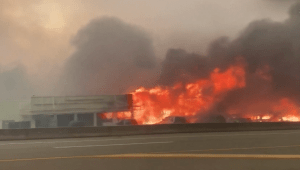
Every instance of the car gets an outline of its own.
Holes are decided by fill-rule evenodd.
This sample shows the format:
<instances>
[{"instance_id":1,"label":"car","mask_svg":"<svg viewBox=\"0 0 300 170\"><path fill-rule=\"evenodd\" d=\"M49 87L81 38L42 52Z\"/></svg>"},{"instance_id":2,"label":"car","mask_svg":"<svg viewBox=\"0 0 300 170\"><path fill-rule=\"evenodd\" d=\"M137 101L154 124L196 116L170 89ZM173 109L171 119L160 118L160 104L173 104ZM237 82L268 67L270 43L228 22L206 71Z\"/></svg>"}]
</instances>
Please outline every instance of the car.
<instances>
[{"instance_id":1,"label":"car","mask_svg":"<svg viewBox=\"0 0 300 170\"><path fill-rule=\"evenodd\" d=\"M138 124L136 120L134 119L125 119L123 120L122 120L118 123L116 124L119 125L137 125Z\"/></svg>"},{"instance_id":2,"label":"car","mask_svg":"<svg viewBox=\"0 0 300 170\"><path fill-rule=\"evenodd\" d=\"M86 126L86 123L83 121L72 121L69 123L69 127L82 127Z\"/></svg>"},{"instance_id":3,"label":"car","mask_svg":"<svg viewBox=\"0 0 300 170\"><path fill-rule=\"evenodd\" d=\"M187 123L186 118L184 117L174 116L170 116L165 118L158 124L182 124Z\"/></svg>"}]
</instances>

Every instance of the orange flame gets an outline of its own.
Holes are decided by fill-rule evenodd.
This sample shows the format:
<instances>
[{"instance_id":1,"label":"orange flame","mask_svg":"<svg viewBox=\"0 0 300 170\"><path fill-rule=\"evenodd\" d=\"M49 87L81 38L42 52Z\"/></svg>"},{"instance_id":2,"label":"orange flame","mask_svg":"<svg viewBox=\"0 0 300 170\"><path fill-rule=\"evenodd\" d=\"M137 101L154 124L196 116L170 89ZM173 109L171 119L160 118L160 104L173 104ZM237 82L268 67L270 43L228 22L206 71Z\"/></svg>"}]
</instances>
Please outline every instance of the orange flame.
<instances>
[{"instance_id":1,"label":"orange flame","mask_svg":"<svg viewBox=\"0 0 300 170\"><path fill-rule=\"evenodd\" d=\"M156 124L162 122L163 119L170 116L179 116L186 117L188 123L194 123L196 120L195 115L200 115L208 111L213 108L214 104L222 100L225 95L230 91L236 89L243 88L246 86L245 75L245 65L242 59L221 72L219 68L214 69L208 78L198 80L194 82L186 84L180 82L172 86L159 86L147 89L143 87L141 87L132 92L134 107L134 118L138 124ZM271 105L267 105L269 112L256 114L254 113L243 113L242 117L255 121L261 122L270 121L300 121L299 108L294 102L287 98L283 98L276 103L272 103ZM267 65L262 68L257 70L255 73L259 78L267 81L268 82L273 81L270 72L271 68ZM119 112L115 114L111 113L104 114L104 117L109 118L116 117L119 119L128 119L132 118L131 112Z\"/></svg>"},{"instance_id":2,"label":"orange flame","mask_svg":"<svg viewBox=\"0 0 300 170\"><path fill-rule=\"evenodd\" d=\"M299 121L300 115L300 111L296 104L289 99L287 98L282 98L280 101L275 104L274 104L272 108L270 108L270 112L273 114L268 113L266 114L259 114L263 116L252 116L252 118L251 119L255 121L271 121L275 122L280 121ZM256 114L251 114L254 115Z\"/></svg>"},{"instance_id":3,"label":"orange flame","mask_svg":"<svg viewBox=\"0 0 300 170\"><path fill-rule=\"evenodd\" d=\"M160 86L149 89L146 89L142 87L133 92L133 101L136 107L134 113L134 117L139 124L154 124L159 123L163 119L168 116L183 116L187 117L202 113L208 110L212 107L214 103L221 100L223 94L233 89L245 87L245 74L244 65L240 61L236 65L232 65L226 70L222 72L218 68L213 71L208 79L202 79L195 82L184 85L180 82L172 87L160 87ZM194 122L191 118L188 122Z\"/></svg>"},{"instance_id":4,"label":"orange flame","mask_svg":"<svg viewBox=\"0 0 300 170\"><path fill-rule=\"evenodd\" d=\"M283 98L282 100L281 98L280 104L275 106L273 108L275 112L280 112L282 122L283 121L299 121L300 116L299 113L299 109L294 102L293 102L287 98Z\"/></svg>"}]
</instances>

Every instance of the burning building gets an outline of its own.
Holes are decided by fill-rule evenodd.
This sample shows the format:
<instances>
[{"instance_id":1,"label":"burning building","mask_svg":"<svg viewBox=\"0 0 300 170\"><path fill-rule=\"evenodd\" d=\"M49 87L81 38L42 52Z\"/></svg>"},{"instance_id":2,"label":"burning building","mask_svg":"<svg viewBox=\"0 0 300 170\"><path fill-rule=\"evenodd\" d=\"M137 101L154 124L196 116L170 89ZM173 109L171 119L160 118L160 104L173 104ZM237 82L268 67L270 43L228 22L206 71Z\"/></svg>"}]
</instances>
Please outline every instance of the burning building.
<instances>
[{"instance_id":1,"label":"burning building","mask_svg":"<svg viewBox=\"0 0 300 170\"><path fill-rule=\"evenodd\" d=\"M231 122L268 121L299 121L300 91L300 3L295 3L289 10L289 18L282 22L276 22L266 19L251 22L240 34L236 39L231 40L226 37L222 37L211 43L206 56L187 52L181 49L169 49L163 62L159 65L154 53L152 41L142 29L125 23L117 19L107 18L93 20L77 33L73 42L75 51L66 62L61 84L66 86L61 90L67 94L85 95L130 93L133 97L134 116L131 116L130 111L107 110L101 115L101 119L110 119L114 117L122 119L134 118L138 124L158 124L170 117L184 117L186 122L191 123L212 121L213 122L222 122L227 121Z\"/></svg>"},{"instance_id":2,"label":"burning building","mask_svg":"<svg viewBox=\"0 0 300 170\"><path fill-rule=\"evenodd\" d=\"M130 92L133 96L133 100L135 107L135 113L134 117L139 124L155 124L160 122L167 117L174 116L178 116L185 117L188 123L203 122L207 114L220 115L227 119L231 119L253 121L299 121L300 115L300 28L300 2L292 6L289 11L289 18L283 22L275 22L267 19L253 22L242 32L238 38L231 40L223 37L211 43L207 56L203 56L195 54L190 54L180 49L172 49L168 51L166 58L162 65L162 70L156 87L150 88L146 88L142 87Z\"/></svg>"}]
</instances>

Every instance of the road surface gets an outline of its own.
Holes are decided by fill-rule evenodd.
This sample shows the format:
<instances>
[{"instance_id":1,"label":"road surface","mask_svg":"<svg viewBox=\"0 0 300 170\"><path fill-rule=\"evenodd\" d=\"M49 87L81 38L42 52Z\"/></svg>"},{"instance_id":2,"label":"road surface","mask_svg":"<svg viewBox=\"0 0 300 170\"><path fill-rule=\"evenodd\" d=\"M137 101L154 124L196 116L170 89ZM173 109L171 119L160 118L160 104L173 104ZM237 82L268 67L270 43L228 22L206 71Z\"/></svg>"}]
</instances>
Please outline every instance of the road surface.
<instances>
[{"instance_id":1,"label":"road surface","mask_svg":"<svg viewBox=\"0 0 300 170\"><path fill-rule=\"evenodd\" d=\"M140 136L114 137L85 138L65 139L35 140L11 141L0 141L0 170L33 170L37 169L50 170L94 170L98 169L117 170L123 169L134 170L144 169L151 170L173 170L182 169L186 170L195 169L229 170L238 169L248 170L267 169L274 170L281 169L300 170L300 131L288 131L246 132L214 133L173 134Z\"/></svg>"}]
</instances>

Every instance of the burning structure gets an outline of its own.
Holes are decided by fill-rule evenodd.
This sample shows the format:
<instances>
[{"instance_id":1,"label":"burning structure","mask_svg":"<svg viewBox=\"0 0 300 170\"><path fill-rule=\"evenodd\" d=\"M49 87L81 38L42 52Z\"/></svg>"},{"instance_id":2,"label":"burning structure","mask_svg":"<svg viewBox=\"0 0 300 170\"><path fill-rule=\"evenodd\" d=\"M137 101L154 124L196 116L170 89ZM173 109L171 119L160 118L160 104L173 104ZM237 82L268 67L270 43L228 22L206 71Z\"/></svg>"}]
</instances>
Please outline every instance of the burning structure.
<instances>
[{"instance_id":1,"label":"burning structure","mask_svg":"<svg viewBox=\"0 0 300 170\"><path fill-rule=\"evenodd\" d=\"M101 114L101 119L110 119L114 117L121 119L134 118L138 124L158 124L165 121L167 117L183 117L187 123L206 122L215 122L284 121L299 121L300 115L300 32L300 3L296 3L289 10L289 18L282 22L275 22L267 19L251 22L236 39L232 40L225 37L221 37L210 44L207 56L189 53L181 49L170 49L161 65L159 65L155 57L151 38L141 29L123 22L115 18L96 19L92 21L79 31L72 42L76 50L69 58L64 67L64 73L58 86L64 86L62 94L90 95L131 93L133 97L134 116L128 111L107 110ZM170 119L166 122L176 122Z\"/></svg>"},{"instance_id":2,"label":"burning structure","mask_svg":"<svg viewBox=\"0 0 300 170\"><path fill-rule=\"evenodd\" d=\"M300 39L300 2L292 6L289 11L289 18L283 22L274 22L270 20L262 20L253 22L243 31L239 37L231 41L227 38L223 37L217 40L211 44L208 53L208 57L202 56L195 54L189 54L183 50L177 49L172 49L168 51L165 61L163 63L161 74L156 86L152 88L147 88L141 87L131 92L135 109L135 118L139 124L155 124L160 122L165 118L171 116L178 116L185 117L189 123L203 122L208 115L220 115L229 119L241 119L249 121L299 121L300 115L300 102ZM118 113L118 117L125 118L124 113Z\"/></svg>"}]
</instances>

